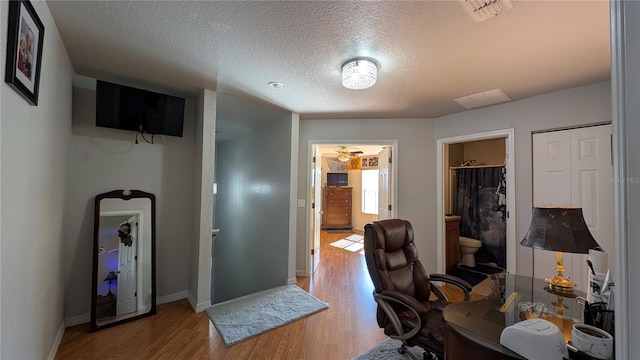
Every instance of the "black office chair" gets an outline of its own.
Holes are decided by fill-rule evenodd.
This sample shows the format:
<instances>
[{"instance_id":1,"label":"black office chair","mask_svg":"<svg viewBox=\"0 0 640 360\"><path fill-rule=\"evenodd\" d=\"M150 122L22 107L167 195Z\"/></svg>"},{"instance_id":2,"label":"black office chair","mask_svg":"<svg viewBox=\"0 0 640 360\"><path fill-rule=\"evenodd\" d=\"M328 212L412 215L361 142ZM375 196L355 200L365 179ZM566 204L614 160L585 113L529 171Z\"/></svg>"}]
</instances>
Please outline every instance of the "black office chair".
<instances>
[{"instance_id":1,"label":"black office chair","mask_svg":"<svg viewBox=\"0 0 640 360\"><path fill-rule=\"evenodd\" d=\"M377 312L377 322L388 336L402 341L402 346L397 350L401 353L408 353L414 360L420 360L414 354L406 351L408 347L418 346L425 349L424 359L443 359L447 330L442 314L443 308L450 303L444 294L432 281L446 282L459 287L464 292L464 301L468 300L472 286L465 281L449 275L437 274L428 275L418 259L418 254L414 242L414 234L412 226L408 221L397 219L387 219L372 222L365 226L364 248L367 267L375 288L373 295L378 305ZM432 292L438 300L430 300Z\"/></svg>"}]
</instances>

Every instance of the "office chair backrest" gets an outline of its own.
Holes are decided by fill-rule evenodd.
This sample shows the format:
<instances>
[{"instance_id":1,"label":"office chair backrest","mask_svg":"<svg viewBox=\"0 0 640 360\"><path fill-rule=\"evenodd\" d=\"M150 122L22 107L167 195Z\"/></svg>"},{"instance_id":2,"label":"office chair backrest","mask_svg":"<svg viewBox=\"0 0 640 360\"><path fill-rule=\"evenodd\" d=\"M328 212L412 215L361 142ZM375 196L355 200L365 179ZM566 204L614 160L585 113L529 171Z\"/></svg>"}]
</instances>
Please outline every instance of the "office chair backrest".
<instances>
[{"instance_id":1,"label":"office chair backrest","mask_svg":"<svg viewBox=\"0 0 640 360\"><path fill-rule=\"evenodd\" d=\"M370 223L365 226L365 233L364 244L367 267L377 293L381 292L385 289L395 290L408 294L420 301L428 301L431 293L429 278L418 257L417 250L414 243L414 234L412 226L408 221L397 219L385 219Z\"/></svg>"}]
</instances>

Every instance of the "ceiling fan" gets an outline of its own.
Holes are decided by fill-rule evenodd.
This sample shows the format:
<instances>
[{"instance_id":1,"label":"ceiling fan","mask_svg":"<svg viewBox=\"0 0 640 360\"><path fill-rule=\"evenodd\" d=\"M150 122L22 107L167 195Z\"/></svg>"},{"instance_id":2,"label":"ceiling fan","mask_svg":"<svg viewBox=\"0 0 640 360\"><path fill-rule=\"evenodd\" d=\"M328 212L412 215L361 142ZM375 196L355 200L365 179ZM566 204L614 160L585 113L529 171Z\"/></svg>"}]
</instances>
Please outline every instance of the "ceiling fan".
<instances>
[{"instance_id":1,"label":"ceiling fan","mask_svg":"<svg viewBox=\"0 0 640 360\"><path fill-rule=\"evenodd\" d=\"M350 149L349 148L345 146L341 146L336 152L338 153L338 160L342 162L344 162L349 161L351 157L356 156L358 156L364 152L358 150L350 151Z\"/></svg>"}]
</instances>

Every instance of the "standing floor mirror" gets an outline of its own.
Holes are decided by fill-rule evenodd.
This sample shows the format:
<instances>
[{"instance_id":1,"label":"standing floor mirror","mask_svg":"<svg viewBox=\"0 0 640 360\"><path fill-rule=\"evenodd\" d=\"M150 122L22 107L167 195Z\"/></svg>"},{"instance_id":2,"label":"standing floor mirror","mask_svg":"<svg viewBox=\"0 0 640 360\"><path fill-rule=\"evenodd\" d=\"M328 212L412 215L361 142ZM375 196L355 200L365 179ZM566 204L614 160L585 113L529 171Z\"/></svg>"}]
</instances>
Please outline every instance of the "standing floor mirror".
<instances>
[{"instance_id":1,"label":"standing floor mirror","mask_svg":"<svg viewBox=\"0 0 640 360\"><path fill-rule=\"evenodd\" d=\"M155 198L153 194L137 190L115 190L95 196L95 205L92 290L91 297L91 332L156 313L155 252Z\"/></svg>"}]
</instances>

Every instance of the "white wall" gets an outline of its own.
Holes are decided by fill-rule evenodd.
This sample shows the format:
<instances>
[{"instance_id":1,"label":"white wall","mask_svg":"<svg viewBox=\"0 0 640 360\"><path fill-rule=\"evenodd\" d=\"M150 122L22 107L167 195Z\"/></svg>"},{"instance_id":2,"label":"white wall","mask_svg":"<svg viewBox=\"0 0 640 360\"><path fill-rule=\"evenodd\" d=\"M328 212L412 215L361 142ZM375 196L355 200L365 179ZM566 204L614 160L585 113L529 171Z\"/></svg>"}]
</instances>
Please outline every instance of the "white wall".
<instances>
[{"instance_id":1,"label":"white wall","mask_svg":"<svg viewBox=\"0 0 640 360\"><path fill-rule=\"evenodd\" d=\"M325 119L322 120L300 120L299 158L298 161L298 199L306 199L310 182L308 178L310 166L309 140L322 141L337 140L336 143L364 140L374 140L370 143L380 144L379 140L398 140L398 145L393 149L398 155L398 178L397 217L409 220L414 227L416 244L423 264L429 273L436 271L435 195L436 187L434 174L435 160L435 142L434 121L430 119ZM309 257L305 252L308 235L307 226L309 210L307 202L307 207L298 208L297 216L296 271L303 274Z\"/></svg>"},{"instance_id":2,"label":"white wall","mask_svg":"<svg viewBox=\"0 0 640 360\"><path fill-rule=\"evenodd\" d=\"M193 202L193 217L192 222L194 230L194 236L192 241L188 299L193 308L197 312L203 311L211 305L212 261L212 240L211 231L213 227L213 194L215 151L216 106L217 94L212 90L202 90L199 97L196 117L194 155Z\"/></svg>"},{"instance_id":3,"label":"white wall","mask_svg":"<svg viewBox=\"0 0 640 360\"><path fill-rule=\"evenodd\" d=\"M148 144L139 137L139 144L134 144L135 132L95 127L95 91L74 87L73 135L70 140L72 151L70 157L67 204L67 218L65 224L67 263L67 282L65 286L65 315L67 322L73 324L87 321L90 310L90 301L93 240L93 206L95 195L117 189L135 189L153 193L156 197L156 278L157 284L156 295L162 299L174 300L188 296L191 240L195 235L193 227L194 137L195 102L188 98L186 102L183 137L155 136L153 144Z\"/></svg>"},{"instance_id":4,"label":"white wall","mask_svg":"<svg viewBox=\"0 0 640 360\"><path fill-rule=\"evenodd\" d=\"M611 121L611 95L609 81L543 95L523 100L455 114L437 119L435 132L437 139L509 128L515 128L516 198L516 241L519 243L525 235L531 221L532 203L532 170L531 135L532 131L565 127ZM517 274L532 275L532 249L517 245ZM434 182L436 177L431 177Z\"/></svg>"},{"instance_id":5,"label":"white wall","mask_svg":"<svg viewBox=\"0 0 640 360\"><path fill-rule=\"evenodd\" d=\"M45 28L39 99L39 106L32 106L4 82L0 85L1 173L0 189L2 224L0 233L1 249L1 273L0 322L2 326L0 340L0 359L41 359L52 357L63 332L65 260L67 256L65 249L68 234L63 218L66 199L66 183L70 175L69 147L71 134L72 90L73 69L48 8L45 2L33 1L33 5ZM0 40L2 64L2 79L4 79L7 35L8 2L2 2L0 8ZM88 298L90 286L83 294Z\"/></svg>"}]
</instances>

